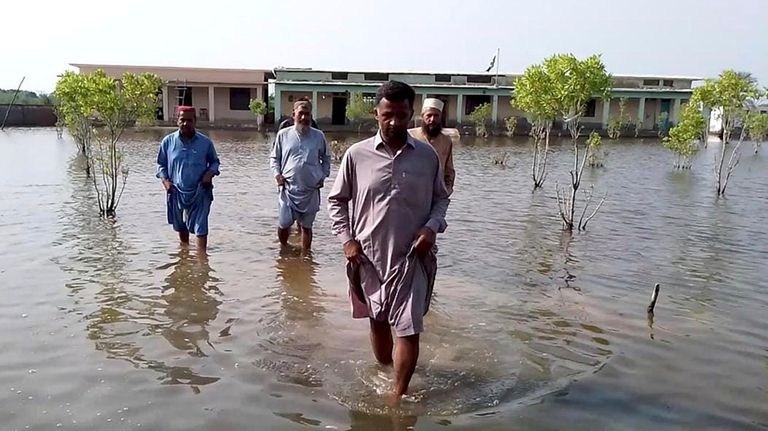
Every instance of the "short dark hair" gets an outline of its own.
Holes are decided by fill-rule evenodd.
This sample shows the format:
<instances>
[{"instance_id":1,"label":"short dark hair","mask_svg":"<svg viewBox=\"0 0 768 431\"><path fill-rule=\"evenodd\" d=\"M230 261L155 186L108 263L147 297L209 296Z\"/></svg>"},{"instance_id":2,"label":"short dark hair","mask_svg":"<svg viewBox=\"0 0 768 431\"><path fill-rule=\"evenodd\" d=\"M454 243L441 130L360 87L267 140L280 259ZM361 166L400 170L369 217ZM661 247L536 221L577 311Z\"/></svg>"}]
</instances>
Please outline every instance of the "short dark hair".
<instances>
[{"instance_id":1,"label":"short dark hair","mask_svg":"<svg viewBox=\"0 0 768 431\"><path fill-rule=\"evenodd\" d=\"M388 100L392 102L399 102L407 100L412 108L415 100L415 92L412 87L405 83L398 81L388 81L381 85L376 92L375 104L378 105L382 99L386 98Z\"/></svg>"}]
</instances>

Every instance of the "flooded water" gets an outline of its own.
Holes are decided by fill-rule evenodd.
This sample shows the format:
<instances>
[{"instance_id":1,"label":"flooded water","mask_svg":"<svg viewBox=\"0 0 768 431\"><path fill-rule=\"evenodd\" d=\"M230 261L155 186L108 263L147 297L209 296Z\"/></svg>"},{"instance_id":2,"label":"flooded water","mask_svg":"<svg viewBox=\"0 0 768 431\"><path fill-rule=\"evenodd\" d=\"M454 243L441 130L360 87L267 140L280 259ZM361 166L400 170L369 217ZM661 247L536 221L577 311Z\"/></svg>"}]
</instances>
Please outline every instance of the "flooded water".
<instances>
[{"instance_id":1,"label":"flooded water","mask_svg":"<svg viewBox=\"0 0 768 431\"><path fill-rule=\"evenodd\" d=\"M554 191L555 183L568 184L569 146L554 146L546 190L532 194L526 141L463 139L454 151L458 180L448 215L449 230L440 238L439 273L410 399L398 410L387 409L383 394L392 377L375 365L368 345L367 322L350 318L340 245L331 235L326 212L317 217L314 254L306 258L294 250L281 251L275 237L275 187L267 168L268 138L254 133L211 132L222 161L211 217L210 258L205 262L181 247L165 220L164 193L153 172L160 131L127 136L128 184L115 223L100 221L72 142L57 139L54 129L9 130L0 135L0 234L0 422L2 430L146 430L335 429L343 430L672 429L759 429L768 427L768 236L764 225L768 208L768 153L744 152L725 199L715 199L711 175L716 143L701 152L691 171L673 171L671 157L655 140L606 142L606 166L586 172L584 183L596 183L596 193L609 197L587 233L562 235ZM654 283L662 284L653 322L645 312ZM508 153L506 166L494 165L493 158Z\"/></svg>"}]
</instances>

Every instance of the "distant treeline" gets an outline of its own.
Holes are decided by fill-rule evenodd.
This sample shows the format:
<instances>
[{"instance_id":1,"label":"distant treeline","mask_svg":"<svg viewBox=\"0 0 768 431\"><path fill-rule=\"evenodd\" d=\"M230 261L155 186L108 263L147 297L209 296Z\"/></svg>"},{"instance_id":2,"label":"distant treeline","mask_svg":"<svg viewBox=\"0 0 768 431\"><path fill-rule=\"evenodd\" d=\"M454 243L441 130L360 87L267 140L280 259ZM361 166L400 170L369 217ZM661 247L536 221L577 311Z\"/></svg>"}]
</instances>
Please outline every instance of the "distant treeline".
<instances>
[{"instance_id":1,"label":"distant treeline","mask_svg":"<svg viewBox=\"0 0 768 431\"><path fill-rule=\"evenodd\" d=\"M19 91L15 101L14 100L14 105L53 105L53 98L49 95L44 93L38 94L34 92L26 91ZM16 89L0 89L0 105L8 105L13 99Z\"/></svg>"}]
</instances>

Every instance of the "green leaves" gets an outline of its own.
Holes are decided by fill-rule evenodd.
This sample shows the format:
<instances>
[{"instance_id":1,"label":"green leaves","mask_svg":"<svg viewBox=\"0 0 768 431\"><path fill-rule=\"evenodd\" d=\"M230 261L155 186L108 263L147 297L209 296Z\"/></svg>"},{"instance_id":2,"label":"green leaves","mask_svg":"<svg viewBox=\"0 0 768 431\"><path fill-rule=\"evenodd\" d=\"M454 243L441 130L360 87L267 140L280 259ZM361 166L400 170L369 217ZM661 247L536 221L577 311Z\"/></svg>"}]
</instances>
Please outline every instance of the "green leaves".
<instances>
[{"instance_id":1,"label":"green leaves","mask_svg":"<svg viewBox=\"0 0 768 431\"><path fill-rule=\"evenodd\" d=\"M692 156L697 150L696 142L701 136L701 132L706 126L706 120L702 114L692 102L684 106L678 124L669 131L669 135L663 139L663 145L670 150L679 156L688 157Z\"/></svg>"},{"instance_id":2,"label":"green leaves","mask_svg":"<svg viewBox=\"0 0 768 431\"><path fill-rule=\"evenodd\" d=\"M587 140L587 143L591 150L592 149L596 149L600 147L602 143L602 139L601 137L597 132L593 131L594 132L591 132Z\"/></svg>"},{"instance_id":3,"label":"green leaves","mask_svg":"<svg viewBox=\"0 0 768 431\"><path fill-rule=\"evenodd\" d=\"M709 79L701 86L693 90L692 102L701 104L706 108L718 108L722 110L723 127L729 135L735 124L735 120L743 118L746 112L745 106L747 101L760 98L764 94L750 74L731 70L726 70L720 74L717 79Z\"/></svg>"},{"instance_id":4,"label":"green leaves","mask_svg":"<svg viewBox=\"0 0 768 431\"><path fill-rule=\"evenodd\" d=\"M744 123L745 127L748 129L750 138L756 142L761 142L768 139L768 114L752 111L745 114Z\"/></svg>"},{"instance_id":5,"label":"green leaves","mask_svg":"<svg viewBox=\"0 0 768 431\"><path fill-rule=\"evenodd\" d=\"M65 124L69 129L85 119L91 119L96 122L123 129L134 122L153 119L159 103L157 93L163 82L158 76L148 73L137 75L126 73L118 80L108 76L101 70L88 74L80 74L68 71L61 75L56 86L55 95L58 105L58 110L62 115Z\"/></svg>"},{"instance_id":6,"label":"green leaves","mask_svg":"<svg viewBox=\"0 0 768 431\"><path fill-rule=\"evenodd\" d=\"M157 75L147 73L136 75L127 72L119 79L112 78L101 70L88 74L79 74L69 71L62 74L58 80L54 94L57 101L56 111L62 121L77 142L86 159L86 175L91 178L98 202L99 212L102 216L113 216L119 203L128 173L128 169L122 166L123 154L118 143L125 129L137 123L149 122L153 120L159 103L158 94L163 82Z\"/></svg>"},{"instance_id":7,"label":"green leaves","mask_svg":"<svg viewBox=\"0 0 768 431\"><path fill-rule=\"evenodd\" d=\"M359 123L366 119L373 118L374 102L365 98L362 93L357 92L350 94L350 98L346 108L346 115L349 120L354 123Z\"/></svg>"},{"instance_id":8,"label":"green leaves","mask_svg":"<svg viewBox=\"0 0 768 431\"><path fill-rule=\"evenodd\" d=\"M249 108L252 113L256 116L265 115L267 112L267 106L265 102L260 100L255 99L251 99L249 104Z\"/></svg>"},{"instance_id":9,"label":"green leaves","mask_svg":"<svg viewBox=\"0 0 768 431\"><path fill-rule=\"evenodd\" d=\"M492 106L488 103L483 103L483 104L476 106L474 110L469 114L468 118L475 124L476 132L477 136L487 136L487 130L486 126L491 118L492 114Z\"/></svg>"},{"instance_id":10,"label":"green leaves","mask_svg":"<svg viewBox=\"0 0 768 431\"><path fill-rule=\"evenodd\" d=\"M515 106L531 115L534 122L544 120L553 120L559 116L565 118L575 114L582 115L590 99L595 98L606 100L610 98L610 91L612 86L611 75L607 73L600 56L594 55L583 60L579 60L571 54L558 54L547 59L540 65L534 65L529 67L520 78L515 81Z\"/></svg>"},{"instance_id":11,"label":"green leaves","mask_svg":"<svg viewBox=\"0 0 768 431\"><path fill-rule=\"evenodd\" d=\"M476 124L485 124L491 119L492 111L492 106L488 103L483 103L483 104L476 106L474 110L468 116L471 121Z\"/></svg>"}]
</instances>

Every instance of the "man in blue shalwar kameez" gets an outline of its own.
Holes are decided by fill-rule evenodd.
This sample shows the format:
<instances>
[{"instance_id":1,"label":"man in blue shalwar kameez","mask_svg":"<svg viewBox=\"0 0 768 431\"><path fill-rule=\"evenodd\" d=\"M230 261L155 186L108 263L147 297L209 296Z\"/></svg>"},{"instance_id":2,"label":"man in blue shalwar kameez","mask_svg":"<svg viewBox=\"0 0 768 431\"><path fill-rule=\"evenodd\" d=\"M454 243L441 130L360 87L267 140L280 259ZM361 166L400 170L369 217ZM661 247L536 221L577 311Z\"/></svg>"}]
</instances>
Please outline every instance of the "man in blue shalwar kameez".
<instances>
[{"instance_id":1,"label":"man in blue shalwar kameez","mask_svg":"<svg viewBox=\"0 0 768 431\"><path fill-rule=\"evenodd\" d=\"M278 237L281 244L286 245L292 224L296 221L301 229L302 249L307 250L311 249L313 223L320 206L320 191L326 178L330 175L330 154L324 134L319 130L311 127L311 101L300 100L294 104L293 115L294 125L281 130L277 134L270 156L270 168L278 186Z\"/></svg>"},{"instance_id":2,"label":"man in blue shalwar kameez","mask_svg":"<svg viewBox=\"0 0 768 431\"><path fill-rule=\"evenodd\" d=\"M213 200L213 177L219 174L219 160L212 141L206 136L195 130L196 114L194 107L180 106L177 111L179 130L166 136L161 143L157 159L157 177L160 178L167 193L167 220L179 234L180 242L188 245L190 232L196 236L196 249L201 256L207 251L208 219L211 204Z\"/></svg>"}]
</instances>

